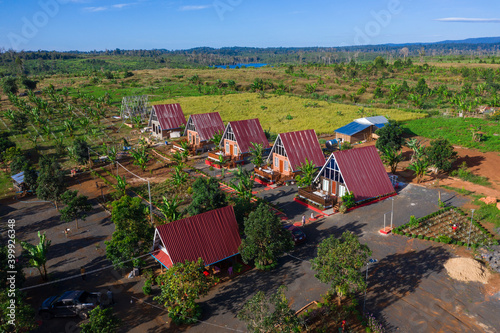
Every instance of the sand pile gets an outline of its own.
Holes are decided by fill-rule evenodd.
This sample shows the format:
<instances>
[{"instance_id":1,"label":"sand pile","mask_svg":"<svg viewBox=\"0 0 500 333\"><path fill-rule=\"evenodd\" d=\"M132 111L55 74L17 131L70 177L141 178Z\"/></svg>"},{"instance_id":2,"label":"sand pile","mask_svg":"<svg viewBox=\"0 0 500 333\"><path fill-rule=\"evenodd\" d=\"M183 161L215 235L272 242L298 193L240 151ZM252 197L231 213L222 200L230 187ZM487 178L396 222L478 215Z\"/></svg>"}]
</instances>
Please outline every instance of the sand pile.
<instances>
[{"instance_id":1,"label":"sand pile","mask_svg":"<svg viewBox=\"0 0 500 333\"><path fill-rule=\"evenodd\" d=\"M447 261L444 266L449 276L454 279L461 281L470 282L480 282L486 284L490 276L490 274L486 268L479 262L473 259L465 258L452 258Z\"/></svg>"}]
</instances>

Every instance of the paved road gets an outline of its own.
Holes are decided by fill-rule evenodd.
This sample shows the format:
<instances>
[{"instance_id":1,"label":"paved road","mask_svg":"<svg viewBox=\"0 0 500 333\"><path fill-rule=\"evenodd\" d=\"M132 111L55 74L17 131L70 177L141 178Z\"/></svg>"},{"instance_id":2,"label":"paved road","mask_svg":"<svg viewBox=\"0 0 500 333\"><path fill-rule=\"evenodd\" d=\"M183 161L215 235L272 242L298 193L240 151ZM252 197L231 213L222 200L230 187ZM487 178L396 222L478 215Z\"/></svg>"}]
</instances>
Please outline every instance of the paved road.
<instances>
[{"instance_id":1,"label":"paved road","mask_svg":"<svg viewBox=\"0 0 500 333\"><path fill-rule=\"evenodd\" d=\"M201 302L204 312L203 319L210 323L244 331L246 326L235 317L245 301L259 291L272 292L282 283L288 286L287 296L292 300L292 308L297 310L326 292L329 287L316 279L308 261L314 257L317 243L332 234L338 235L347 230L358 234L362 242L368 244L378 262L369 271L369 286L366 308L384 322L389 331L410 332L497 332L500 327L500 294L487 296L482 285L475 283L468 284L450 280L443 268L443 263L454 255L447 246L441 246L430 242L393 235L383 236L378 233L383 224L383 214L391 211L392 198L355 210L345 215L337 214L305 226L305 231L308 236L308 243L297 247L290 255L282 258L278 269L268 272L251 271L213 290ZM411 215L421 217L439 209L437 191L417 186L409 185L394 198L394 226L406 223ZM463 205L467 200L445 191L441 197L446 203L458 206ZM206 324L199 324L188 330L194 332L221 332L221 328L211 327Z\"/></svg>"}]
</instances>

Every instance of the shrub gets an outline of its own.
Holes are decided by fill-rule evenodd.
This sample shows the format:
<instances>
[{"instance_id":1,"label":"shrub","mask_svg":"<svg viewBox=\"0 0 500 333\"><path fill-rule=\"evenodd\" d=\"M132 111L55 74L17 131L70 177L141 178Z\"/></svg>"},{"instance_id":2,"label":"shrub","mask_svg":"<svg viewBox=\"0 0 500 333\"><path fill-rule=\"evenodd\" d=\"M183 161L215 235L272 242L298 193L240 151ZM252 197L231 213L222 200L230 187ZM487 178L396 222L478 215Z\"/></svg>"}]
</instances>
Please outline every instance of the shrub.
<instances>
[{"instance_id":1,"label":"shrub","mask_svg":"<svg viewBox=\"0 0 500 333\"><path fill-rule=\"evenodd\" d=\"M143 288L142 289L144 294L146 295L150 295L152 291L151 284L152 286L152 281L149 279L147 279L144 284Z\"/></svg>"},{"instance_id":2,"label":"shrub","mask_svg":"<svg viewBox=\"0 0 500 333\"><path fill-rule=\"evenodd\" d=\"M427 236L424 237L425 240L429 240L431 238Z\"/></svg>"},{"instance_id":3,"label":"shrub","mask_svg":"<svg viewBox=\"0 0 500 333\"><path fill-rule=\"evenodd\" d=\"M419 240L420 239L423 239L423 235L418 235Z\"/></svg>"},{"instance_id":4,"label":"shrub","mask_svg":"<svg viewBox=\"0 0 500 333\"><path fill-rule=\"evenodd\" d=\"M452 242L452 238L448 236L444 235L440 235L438 238L438 241L446 244L450 244Z\"/></svg>"},{"instance_id":5,"label":"shrub","mask_svg":"<svg viewBox=\"0 0 500 333\"><path fill-rule=\"evenodd\" d=\"M417 219L416 219L414 215L413 214L410 218L409 226L412 227L418 227L419 224Z\"/></svg>"},{"instance_id":6,"label":"shrub","mask_svg":"<svg viewBox=\"0 0 500 333\"><path fill-rule=\"evenodd\" d=\"M348 192L343 196L342 197L342 201L343 203L346 207L348 209L354 206L355 205L354 196L353 192Z\"/></svg>"}]
</instances>

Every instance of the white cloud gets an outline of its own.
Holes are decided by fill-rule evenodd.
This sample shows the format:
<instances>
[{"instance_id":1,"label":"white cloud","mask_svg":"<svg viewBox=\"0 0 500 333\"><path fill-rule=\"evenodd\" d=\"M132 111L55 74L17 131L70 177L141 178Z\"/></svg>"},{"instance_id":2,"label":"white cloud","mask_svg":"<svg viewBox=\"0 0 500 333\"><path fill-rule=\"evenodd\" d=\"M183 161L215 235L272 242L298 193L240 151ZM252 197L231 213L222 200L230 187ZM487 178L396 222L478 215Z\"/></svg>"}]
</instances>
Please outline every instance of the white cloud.
<instances>
[{"instance_id":1,"label":"white cloud","mask_svg":"<svg viewBox=\"0 0 500 333\"><path fill-rule=\"evenodd\" d=\"M124 3L120 4L116 4L111 7L116 8L120 9L123 8L127 6L133 5L135 3L131 3L127 4Z\"/></svg>"},{"instance_id":2,"label":"white cloud","mask_svg":"<svg viewBox=\"0 0 500 333\"><path fill-rule=\"evenodd\" d=\"M99 7L85 7L84 10L90 12L97 12L104 11L108 9L108 7L101 6Z\"/></svg>"},{"instance_id":3,"label":"white cloud","mask_svg":"<svg viewBox=\"0 0 500 333\"><path fill-rule=\"evenodd\" d=\"M178 9L181 11L190 11L203 10L212 7L211 5L192 5L188 6L183 6Z\"/></svg>"},{"instance_id":4,"label":"white cloud","mask_svg":"<svg viewBox=\"0 0 500 333\"><path fill-rule=\"evenodd\" d=\"M447 22L455 22L476 23L500 23L500 18L465 18L452 17L448 18L442 18L436 19L436 21Z\"/></svg>"}]
</instances>

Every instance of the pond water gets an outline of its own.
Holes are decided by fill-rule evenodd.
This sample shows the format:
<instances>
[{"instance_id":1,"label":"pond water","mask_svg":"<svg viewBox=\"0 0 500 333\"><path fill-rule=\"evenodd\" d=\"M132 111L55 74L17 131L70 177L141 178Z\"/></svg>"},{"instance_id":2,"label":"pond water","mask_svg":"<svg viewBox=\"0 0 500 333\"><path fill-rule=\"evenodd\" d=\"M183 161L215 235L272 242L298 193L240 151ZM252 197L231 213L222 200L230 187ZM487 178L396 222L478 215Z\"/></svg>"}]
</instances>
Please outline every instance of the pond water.
<instances>
[{"instance_id":1,"label":"pond water","mask_svg":"<svg viewBox=\"0 0 500 333\"><path fill-rule=\"evenodd\" d=\"M249 63L247 64L226 65L217 65L212 67L221 68L225 68L236 69L234 68L239 67L241 68L242 66L249 67L253 67L257 68L266 66L269 64L263 63Z\"/></svg>"}]
</instances>

